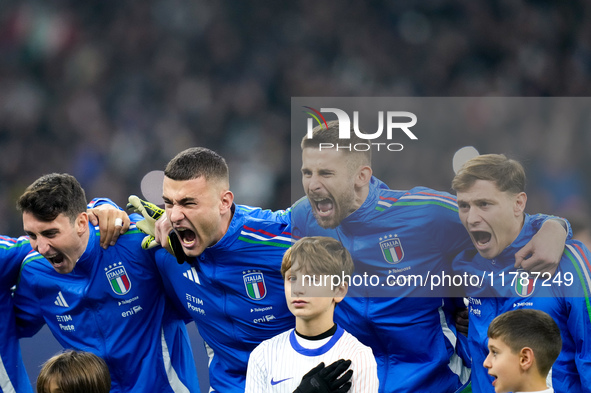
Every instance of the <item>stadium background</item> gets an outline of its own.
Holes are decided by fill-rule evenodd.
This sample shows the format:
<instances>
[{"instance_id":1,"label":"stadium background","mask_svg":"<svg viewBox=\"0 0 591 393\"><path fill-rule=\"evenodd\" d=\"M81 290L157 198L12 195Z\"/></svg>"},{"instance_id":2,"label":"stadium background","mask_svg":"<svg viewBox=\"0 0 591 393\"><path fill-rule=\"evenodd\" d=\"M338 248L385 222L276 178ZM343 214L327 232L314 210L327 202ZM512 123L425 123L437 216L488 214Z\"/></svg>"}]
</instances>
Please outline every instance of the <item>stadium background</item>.
<instances>
[{"instance_id":1,"label":"stadium background","mask_svg":"<svg viewBox=\"0 0 591 393\"><path fill-rule=\"evenodd\" d=\"M161 169L175 154L189 146L205 146L220 152L228 161L237 202L276 209L290 206L290 97L335 96L420 96L427 97L528 96L577 97L589 95L591 66L591 5L582 1L561 2L549 0L472 2L468 0L377 1L312 1L284 2L222 0L214 2L192 0L76 1L0 1L0 218L0 233L15 236L22 234L21 220L14 207L17 196L35 179L46 172L68 172L79 178L89 197L106 196L123 205L128 195L139 192L141 178L150 170ZM477 127L463 134L425 136L421 160L380 175L392 188L407 188L417 184L448 191L452 174L450 150L472 144L484 153L494 152L501 139L511 145L510 156L524 162L529 175L529 212L545 211L587 221L590 209L591 147L590 117L582 116L573 121L567 108L558 108L552 132L538 132L535 126L502 134ZM35 338L23 340L23 350L31 378L35 378L40 363L55 352L45 330ZM199 375L206 382L204 364Z\"/></svg>"}]
</instances>

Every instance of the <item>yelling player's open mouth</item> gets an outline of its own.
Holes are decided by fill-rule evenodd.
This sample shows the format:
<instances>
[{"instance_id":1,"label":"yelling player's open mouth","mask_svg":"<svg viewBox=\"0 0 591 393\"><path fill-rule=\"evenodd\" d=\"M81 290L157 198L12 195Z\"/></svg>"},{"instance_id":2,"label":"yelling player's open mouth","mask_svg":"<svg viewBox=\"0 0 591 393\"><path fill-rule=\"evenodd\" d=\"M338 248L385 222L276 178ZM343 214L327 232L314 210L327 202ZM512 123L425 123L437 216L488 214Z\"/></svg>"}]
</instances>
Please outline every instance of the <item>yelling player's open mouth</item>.
<instances>
[{"instance_id":1,"label":"yelling player's open mouth","mask_svg":"<svg viewBox=\"0 0 591 393\"><path fill-rule=\"evenodd\" d=\"M60 253L56 253L55 255L49 255L44 257L55 267L60 267L61 265L64 261L64 255Z\"/></svg>"},{"instance_id":2,"label":"yelling player's open mouth","mask_svg":"<svg viewBox=\"0 0 591 393\"><path fill-rule=\"evenodd\" d=\"M472 231L471 234L478 246L485 246L489 243L491 239L491 235L489 232L481 231Z\"/></svg>"},{"instance_id":3,"label":"yelling player's open mouth","mask_svg":"<svg viewBox=\"0 0 591 393\"><path fill-rule=\"evenodd\" d=\"M189 248L195 244L196 240L196 236L195 232L189 229L181 227L180 227L175 228L175 229L181 241L182 245L188 248Z\"/></svg>"},{"instance_id":4,"label":"yelling player's open mouth","mask_svg":"<svg viewBox=\"0 0 591 393\"><path fill-rule=\"evenodd\" d=\"M334 204L331 198L323 198L321 199L314 199L313 202L315 204L316 210L319 216L324 217L331 215L334 210Z\"/></svg>"}]
</instances>

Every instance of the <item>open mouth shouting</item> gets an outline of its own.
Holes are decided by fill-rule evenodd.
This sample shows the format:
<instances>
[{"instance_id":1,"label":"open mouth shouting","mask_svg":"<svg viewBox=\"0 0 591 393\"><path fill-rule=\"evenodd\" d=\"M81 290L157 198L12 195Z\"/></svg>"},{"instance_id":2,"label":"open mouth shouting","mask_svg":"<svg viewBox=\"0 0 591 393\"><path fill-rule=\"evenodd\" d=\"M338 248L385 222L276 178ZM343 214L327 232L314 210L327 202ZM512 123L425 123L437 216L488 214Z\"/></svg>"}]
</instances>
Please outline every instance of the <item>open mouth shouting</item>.
<instances>
[{"instance_id":1,"label":"open mouth shouting","mask_svg":"<svg viewBox=\"0 0 591 393\"><path fill-rule=\"evenodd\" d=\"M490 243L491 239L491 233L484 231L471 231L472 239L473 237L474 241L478 248L483 248L487 246Z\"/></svg>"},{"instance_id":2,"label":"open mouth shouting","mask_svg":"<svg viewBox=\"0 0 591 393\"><path fill-rule=\"evenodd\" d=\"M491 259L497 256L502 250L498 244L498 240L494 235L493 237L493 232L486 230L476 230L474 229L469 232L472 241L476 249L484 258Z\"/></svg>"},{"instance_id":3,"label":"open mouth shouting","mask_svg":"<svg viewBox=\"0 0 591 393\"><path fill-rule=\"evenodd\" d=\"M64 254L60 252L55 252L51 254L44 255L45 259L47 259L55 270L57 272L61 274L66 274L70 273L73 269L75 264L69 263Z\"/></svg>"},{"instance_id":4,"label":"open mouth shouting","mask_svg":"<svg viewBox=\"0 0 591 393\"><path fill-rule=\"evenodd\" d=\"M194 231L190 229L183 227L176 227L175 230L180 240L183 247L189 249L190 249L195 245L196 241L196 235Z\"/></svg>"},{"instance_id":5,"label":"open mouth shouting","mask_svg":"<svg viewBox=\"0 0 591 393\"><path fill-rule=\"evenodd\" d=\"M63 254L60 253L56 253L52 255L44 255L45 258L51 263L54 268L58 268L62 266L65 258Z\"/></svg>"},{"instance_id":6,"label":"open mouth shouting","mask_svg":"<svg viewBox=\"0 0 591 393\"><path fill-rule=\"evenodd\" d=\"M330 217L334 212L334 201L330 198L313 198L312 202L315 208L316 213L321 217Z\"/></svg>"},{"instance_id":7,"label":"open mouth shouting","mask_svg":"<svg viewBox=\"0 0 591 393\"><path fill-rule=\"evenodd\" d=\"M313 213L319 225L324 228L333 228L338 225L340 220L337 216L337 209L334 200L330 198L311 198L310 200L313 207Z\"/></svg>"}]
</instances>

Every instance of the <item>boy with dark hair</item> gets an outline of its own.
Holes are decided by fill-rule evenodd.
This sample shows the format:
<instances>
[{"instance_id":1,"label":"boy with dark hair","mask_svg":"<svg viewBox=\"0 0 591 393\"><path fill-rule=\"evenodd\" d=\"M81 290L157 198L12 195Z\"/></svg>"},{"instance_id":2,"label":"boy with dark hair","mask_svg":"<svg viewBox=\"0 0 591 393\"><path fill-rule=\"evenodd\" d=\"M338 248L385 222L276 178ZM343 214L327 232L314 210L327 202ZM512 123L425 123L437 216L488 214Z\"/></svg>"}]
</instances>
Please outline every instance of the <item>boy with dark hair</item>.
<instances>
[{"instance_id":1,"label":"boy with dark hair","mask_svg":"<svg viewBox=\"0 0 591 393\"><path fill-rule=\"evenodd\" d=\"M393 190L373 175L370 153L346 147L366 142L358 137L354 129L349 130L350 138L340 139L340 122L332 121L313 129L311 137L306 136L301 140L302 158L302 183L306 196L294 204L292 211L292 231L295 236L329 236L340 240L351 252L357 275L374 275L383 282L391 275L406 274L427 276L449 271L454 257L462 251L473 247L458 218L456 200L452 195L424 187L416 187L409 190ZM463 361L464 354L454 321L455 314L458 300L449 298L448 290L431 290L420 285L399 286L379 285L354 288L335 311L335 319L363 343L371 347L376 358L381 386L380 392L413 392L420 391L459 392L469 384L470 370ZM523 256L533 254L521 264L528 269L541 270L545 266L555 266L564 247L565 232L559 223L539 220L539 233L518 253Z\"/></svg>"},{"instance_id":2,"label":"boy with dark hair","mask_svg":"<svg viewBox=\"0 0 591 393\"><path fill-rule=\"evenodd\" d=\"M489 353L483 364L494 379L493 384L496 393L513 392L528 392L553 393L553 389L548 387L546 382L548 374L561 351L562 346L561 333L555 321L545 312L532 309L517 309L499 315L491 323L487 331Z\"/></svg>"},{"instance_id":3,"label":"boy with dark hair","mask_svg":"<svg viewBox=\"0 0 591 393\"><path fill-rule=\"evenodd\" d=\"M530 241L535 232L534 225L536 217L526 214L525 172L521 164L500 154L486 154L468 160L453 178L452 187L457 193L459 218L468 232L477 251L472 250L461 253L454 261L454 270L458 273L486 278L480 286L466 286L470 304L470 320L468 336L469 350L472 357L472 387L475 392L493 392L493 380L481 366L487 354L487 329L493 319L506 311L520 309L537 309L548 313L557 323L562 333L563 345L557 360L553 365L549 385L559 392L591 392L591 310L589 306L589 294L591 289L590 252L583 244L575 240L567 240L560 263L554 275L547 273L535 276L515 268L515 252Z\"/></svg>"}]
</instances>

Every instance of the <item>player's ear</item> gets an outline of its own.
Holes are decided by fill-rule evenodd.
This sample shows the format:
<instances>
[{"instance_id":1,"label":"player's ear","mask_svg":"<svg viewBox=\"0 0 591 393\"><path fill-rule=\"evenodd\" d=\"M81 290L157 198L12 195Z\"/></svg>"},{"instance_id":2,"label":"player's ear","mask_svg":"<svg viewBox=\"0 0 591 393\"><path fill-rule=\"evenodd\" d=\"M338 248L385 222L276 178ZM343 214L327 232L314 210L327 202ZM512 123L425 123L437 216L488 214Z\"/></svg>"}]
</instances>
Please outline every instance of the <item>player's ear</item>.
<instances>
[{"instance_id":1,"label":"player's ear","mask_svg":"<svg viewBox=\"0 0 591 393\"><path fill-rule=\"evenodd\" d=\"M74 224L77 233L80 235L86 231L88 226L89 218L88 213L86 212L81 212L76 218Z\"/></svg>"},{"instance_id":2,"label":"player's ear","mask_svg":"<svg viewBox=\"0 0 591 393\"><path fill-rule=\"evenodd\" d=\"M514 211L516 216L521 216L523 213L525 209L527 200L527 196L525 192L521 192L516 195L516 197L514 205Z\"/></svg>"},{"instance_id":3,"label":"player's ear","mask_svg":"<svg viewBox=\"0 0 591 393\"><path fill-rule=\"evenodd\" d=\"M535 358L534 353L532 349L528 347L525 347L521 349L519 356L520 366L523 371L526 371L533 366L534 360Z\"/></svg>"},{"instance_id":4,"label":"player's ear","mask_svg":"<svg viewBox=\"0 0 591 393\"><path fill-rule=\"evenodd\" d=\"M221 198L220 200L221 204L220 209L222 214L230 210L232 206L234 197L232 192L229 190L223 190L221 194Z\"/></svg>"},{"instance_id":5,"label":"player's ear","mask_svg":"<svg viewBox=\"0 0 591 393\"><path fill-rule=\"evenodd\" d=\"M372 170L370 166L362 166L358 171L357 177L356 180L356 186L360 188L366 186L370 182L372 175Z\"/></svg>"}]
</instances>

